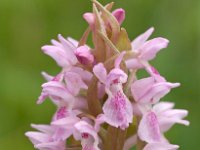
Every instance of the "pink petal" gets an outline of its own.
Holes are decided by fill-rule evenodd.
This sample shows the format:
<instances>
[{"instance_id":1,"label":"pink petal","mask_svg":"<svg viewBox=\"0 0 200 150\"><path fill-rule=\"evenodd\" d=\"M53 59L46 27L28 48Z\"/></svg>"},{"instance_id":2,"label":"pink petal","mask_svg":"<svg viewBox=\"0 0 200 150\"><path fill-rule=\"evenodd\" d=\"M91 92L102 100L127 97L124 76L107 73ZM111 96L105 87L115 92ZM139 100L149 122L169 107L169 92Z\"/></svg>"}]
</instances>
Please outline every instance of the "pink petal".
<instances>
[{"instance_id":1,"label":"pink petal","mask_svg":"<svg viewBox=\"0 0 200 150\"><path fill-rule=\"evenodd\" d=\"M156 114L154 112L150 111L143 115L143 116L139 124L138 131L138 135L140 138L142 140L148 143L160 142L161 140L161 135L159 125Z\"/></svg>"},{"instance_id":2,"label":"pink petal","mask_svg":"<svg viewBox=\"0 0 200 150\"><path fill-rule=\"evenodd\" d=\"M54 46L43 46L42 49L44 53L50 56L56 61L59 66L64 67L69 66L70 62L69 64L68 58L65 51L62 49L58 47Z\"/></svg>"},{"instance_id":3,"label":"pink petal","mask_svg":"<svg viewBox=\"0 0 200 150\"><path fill-rule=\"evenodd\" d=\"M153 106L153 110L157 113L158 113L158 114L170 109L172 109L174 107L174 103L170 102L161 102L157 103L157 104Z\"/></svg>"},{"instance_id":4,"label":"pink petal","mask_svg":"<svg viewBox=\"0 0 200 150\"><path fill-rule=\"evenodd\" d=\"M106 81L107 72L103 64L101 63L98 64L93 67L93 71L95 75L100 81L100 82L105 83Z\"/></svg>"},{"instance_id":5,"label":"pink petal","mask_svg":"<svg viewBox=\"0 0 200 150\"><path fill-rule=\"evenodd\" d=\"M96 117L95 122L94 130L95 129L97 131L101 130L100 129L101 124L105 123L106 119L104 114L100 114Z\"/></svg>"},{"instance_id":6,"label":"pink petal","mask_svg":"<svg viewBox=\"0 0 200 150\"><path fill-rule=\"evenodd\" d=\"M58 38L62 46L65 50L67 53L68 51L70 55L73 55L73 51L75 50L77 46L70 41L71 40L66 39L60 34L59 33Z\"/></svg>"},{"instance_id":7,"label":"pink petal","mask_svg":"<svg viewBox=\"0 0 200 150\"><path fill-rule=\"evenodd\" d=\"M155 78L153 77L148 77L150 78L146 78L135 81L132 85L131 90L135 100L138 101L140 101L140 103L153 103L153 104L157 102L164 96L168 93L170 92L171 88L174 88L180 85L179 83L160 82L156 82Z\"/></svg>"},{"instance_id":8,"label":"pink petal","mask_svg":"<svg viewBox=\"0 0 200 150\"><path fill-rule=\"evenodd\" d=\"M86 98L82 96L76 96L73 106L73 109L76 110L87 110L88 108L88 106Z\"/></svg>"},{"instance_id":9,"label":"pink petal","mask_svg":"<svg viewBox=\"0 0 200 150\"><path fill-rule=\"evenodd\" d=\"M57 120L52 122L51 124L55 126L63 126L65 128L69 129L73 128L73 127L80 119L77 117L73 116L70 116L60 119Z\"/></svg>"},{"instance_id":10,"label":"pink petal","mask_svg":"<svg viewBox=\"0 0 200 150\"><path fill-rule=\"evenodd\" d=\"M116 18L120 25L122 24L125 18L125 10L121 8L114 10L112 13L115 18Z\"/></svg>"},{"instance_id":11,"label":"pink petal","mask_svg":"<svg viewBox=\"0 0 200 150\"><path fill-rule=\"evenodd\" d=\"M90 72L86 70L81 69L83 68L77 67L72 67L70 71L73 72L74 72L80 75L83 81L86 81L84 82L89 83L91 79L93 76L94 75Z\"/></svg>"},{"instance_id":12,"label":"pink petal","mask_svg":"<svg viewBox=\"0 0 200 150\"><path fill-rule=\"evenodd\" d=\"M157 69L152 66L148 64L147 65L149 66L145 66L145 68L147 71L151 76L160 76L160 74Z\"/></svg>"},{"instance_id":13,"label":"pink petal","mask_svg":"<svg viewBox=\"0 0 200 150\"><path fill-rule=\"evenodd\" d=\"M154 30L154 28L152 27L149 29L144 33L140 35L131 43L132 45L132 49L134 50L138 50L138 48L140 48L146 41L150 36Z\"/></svg>"},{"instance_id":14,"label":"pink petal","mask_svg":"<svg viewBox=\"0 0 200 150\"><path fill-rule=\"evenodd\" d=\"M58 35L58 37L59 41L53 40L52 41L53 46L49 46L49 45L41 47L45 54L46 54L50 56L56 61L58 65L65 68L67 67L67 68L77 63L77 59L74 53L74 49L76 48L72 43L64 38L60 35Z\"/></svg>"},{"instance_id":15,"label":"pink petal","mask_svg":"<svg viewBox=\"0 0 200 150\"><path fill-rule=\"evenodd\" d=\"M50 142L38 144L34 147L40 150L65 150L65 141L52 141L54 142Z\"/></svg>"},{"instance_id":16,"label":"pink petal","mask_svg":"<svg viewBox=\"0 0 200 150\"><path fill-rule=\"evenodd\" d=\"M43 72L41 73L44 78L48 81L52 80L54 77L50 75L45 72Z\"/></svg>"},{"instance_id":17,"label":"pink petal","mask_svg":"<svg viewBox=\"0 0 200 150\"><path fill-rule=\"evenodd\" d=\"M91 135L94 139L98 140L98 137L96 132L92 126L86 122L84 121L80 121L75 124L75 128L81 133L87 133Z\"/></svg>"},{"instance_id":18,"label":"pink petal","mask_svg":"<svg viewBox=\"0 0 200 150\"><path fill-rule=\"evenodd\" d=\"M60 107L56 113L55 113L53 121L51 123L52 126L57 127L56 129L57 129L53 137L56 139L60 139L64 140L66 139L73 134L74 129L74 125L78 122L80 121L80 117L79 119L76 115L76 112L74 110L70 110L65 107Z\"/></svg>"},{"instance_id":19,"label":"pink petal","mask_svg":"<svg viewBox=\"0 0 200 150\"><path fill-rule=\"evenodd\" d=\"M87 22L92 30L93 28L94 30L95 18L95 17L93 13L84 13L83 17Z\"/></svg>"},{"instance_id":20,"label":"pink petal","mask_svg":"<svg viewBox=\"0 0 200 150\"><path fill-rule=\"evenodd\" d=\"M108 75L106 81L106 85L109 85L115 83L126 83L128 77L126 73L122 70L118 68L115 68L111 70Z\"/></svg>"},{"instance_id":21,"label":"pink petal","mask_svg":"<svg viewBox=\"0 0 200 150\"><path fill-rule=\"evenodd\" d=\"M54 135L53 136L54 139L58 139L65 140L71 136L74 132L74 126L80 119L78 117L74 116L66 116L66 117L52 122L51 125L57 127L57 129Z\"/></svg>"},{"instance_id":22,"label":"pink petal","mask_svg":"<svg viewBox=\"0 0 200 150\"><path fill-rule=\"evenodd\" d=\"M54 98L59 99L68 103L69 105L73 103L74 98L69 92L64 85L59 82L55 81L51 81L49 82L48 82L42 85L43 89L42 93L38 101L38 103L39 103L43 102L44 98L46 98L48 96L53 97L51 98L56 97ZM42 99L41 97L42 95Z\"/></svg>"},{"instance_id":23,"label":"pink petal","mask_svg":"<svg viewBox=\"0 0 200 150\"><path fill-rule=\"evenodd\" d=\"M39 131L44 132L42 133L51 134L49 135L53 134L54 130L54 128L53 128L49 125L41 125L31 124L31 127L38 130Z\"/></svg>"},{"instance_id":24,"label":"pink petal","mask_svg":"<svg viewBox=\"0 0 200 150\"><path fill-rule=\"evenodd\" d=\"M66 85L67 83L67 88L74 96L78 94L81 88L82 89L86 89L88 88L86 84L85 84L81 78L82 77L78 74L73 72L66 72L64 77L65 79Z\"/></svg>"},{"instance_id":25,"label":"pink petal","mask_svg":"<svg viewBox=\"0 0 200 150\"><path fill-rule=\"evenodd\" d=\"M135 101L140 101L140 99L151 87L154 83L154 78L152 77L148 77L150 78L145 78L138 80L134 82L133 83L131 87L131 91L133 95Z\"/></svg>"},{"instance_id":26,"label":"pink petal","mask_svg":"<svg viewBox=\"0 0 200 150\"><path fill-rule=\"evenodd\" d=\"M166 48L169 42L167 39L161 38L157 38L150 40L146 42L143 46L140 47L140 53L141 53L139 57L140 59L145 60L152 60L161 49Z\"/></svg>"},{"instance_id":27,"label":"pink petal","mask_svg":"<svg viewBox=\"0 0 200 150\"><path fill-rule=\"evenodd\" d=\"M103 110L105 118L105 122L106 122L111 125L117 128L119 127L122 129L123 129L127 128L132 121L133 115L133 110L132 105L128 99L122 91L118 91L113 95L109 95L108 99L106 101L103 106Z\"/></svg>"},{"instance_id":28,"label":"pink petal","mask_svg":"<svg viewBox=\"0 0 200 150\"><path fill-rule=\"evenodd\" d=\"M69 41L74 47L78 47L78 43L80 43L78 41L70 37L67 37L67 41Z\"/></svg>"},{"instance_id":29,"label":"pink petal","mask_svg":"<svg viewBox=\"0 0 200 150\"><path fill-rule=\"evenodd\" d=\"M81 46L79 47L75 50L75 54L80 63L84 65L89 65L93 63L94 61L94 56L92 55L90 50L89 47L85 46Z\"/></svg>"},{"instance_id":30,"label":"pink petal","mask_svg":"<svg viewBox=\"0 0 200 150\"><path fill-rule=\"evenodd\" d=\"M151 109L151 104L146 103L148 104L146 104L142 103L134 102L132 103L133 109L133 114L137 116L141 116L145 113Z\"/></svg>"},{"instance_id":31,"label":"pink petal","mask_svg":"<svg viewBox=\"0 0 200 150\"><path fill-rule=\"evenodd\" d=\"M62 48L63 47L61 43L56 40L52 39L51 42L53 46L54 44L54 46Z\"/></svg>"},{"instance_id":32,"label":"pink petal","mask_svg":"<svg viewBox=\"0 0 200 150\"><path fill-rule=\"evenodd\" d=\"M140 97L140 101L146 103L144 102L148 103L148 102L153 104L157 102L168 93L170 92L170 88L167 83L158 83L153 85L152 86L152 87L146 91L146 93Z\"/></svg>"},{"instance_id":33,"label":"pink petal","mask_svg":"<svg viewBox=\"0 0 200 150\"><path fill-rule=\"evenodd\" d=\"M120 54L115 61L114 65L116 69L117 68L120 68L120 64L123 58L126 53L125 51L121 52Z\"/></svg>"},{"instance_id":34,"label":"pink petal","mask_svg":"<svg viewBox=\"0 0 200 150\"><path fill-rule=\"evenodd\" d=\"M55 81L62 82L62 81L64 77L64 73L62 73L62 72L56 75L55 77L50 75L45 72L43 72L41 73L44 78L48 81Z\"/></svg>"},{"instance_id":35,"label":"pink petal","mask_svg":"<svg viewBox=\"0 0 200 150\"><path fill-rule=\"evenodd\" d=\"M146 145L143 150L176 150L180 147L177 145L172 145L168 143L150 143Z\"/></svg>"},{"instance_id":36,"label":"pink petal","mask_svg":"<svg viewBox=\"0 0 200 150\"><path fill-rule=\"evenodd\" d=\"M134 69L132 70L140 69L144 67L144 65L140 63L141 62L137 59L129 59L125 61L126 65L128 69Z\"/></svg>"},{"instance_id":37,"label":"pink petal","mask_svg":"<svg viewBox=\"0 0 200 150\"><path fill-rule=\"evenodd\" d=\"M25 134L30 140L34 145L45 142L49 142L50 139L51 141L51 137L47 134L38 132L26 132Z\"/></svg>"},{"instance_id":38,"label":"pink petal","mask_svg":"<svg viewBox=\"0 0 200 150\"><path fill-rule=\"evenodd\" d=\"M58 108L57 109L57 110L54 116L55 116L54 119L57 120L67 117L69 115L69 111L68 111L66 106L62 106Z\"/></svg>"},{"instance_id":39,"label":"pink petal","mask_svg":"<svg viewBox=\"0 0 200 150\"><path fill-rule=\"evenodd\" d=\"M38 97L37 104L39 104L43 103L48 96L49 96L48 93L42 92L41 91L41 95Z\"/></svg>"},{"instance_id":40,"label":"pink petal","mask_svg":"<svg viewBox=\"0 0 200 150\"><path fill-rule=\"evenodd\" d=\"M155 105L153 109L156 111L157 111L158 119L162 132L165 132L169 130L175 123L182 124L187 126L189 125L189 121L185 120L182 119L188 115L188 111L187 110L177 109L168 108L168 109L166 108L162 110L158 111L158 109L154 109L158 107L158 106Z\"/></svg>"},{"instance_id":41,"label":"pink petal","mask_svg":"<svg viewBox=\"0 0 200 150\"><path fill-rule=\"evenodd\" d=\"M60 41L66 53L68 60L70 63L71 64L73 65L77 63L77 59L74 53L74 51L76 48L76 46L72 43L59 34L58 37L58 38Z\"/></svg>"}]
</instances>

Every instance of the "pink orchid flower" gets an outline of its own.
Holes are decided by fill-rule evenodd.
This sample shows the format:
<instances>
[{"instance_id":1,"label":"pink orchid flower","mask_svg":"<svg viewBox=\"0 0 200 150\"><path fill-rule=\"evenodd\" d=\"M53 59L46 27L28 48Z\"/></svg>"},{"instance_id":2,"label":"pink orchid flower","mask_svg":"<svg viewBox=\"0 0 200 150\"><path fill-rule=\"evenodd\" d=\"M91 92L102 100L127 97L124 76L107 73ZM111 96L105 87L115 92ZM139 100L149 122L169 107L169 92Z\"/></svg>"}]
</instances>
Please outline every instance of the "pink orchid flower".
<instances>
[{"instance_id":1,"label":"pink orchid flower","mask_svg":"<svg viewBox=\"0 0 200 150\"><path fill-rule=\"evenodd\" d=\"M42 87L43 89L41 94L39 98L37 103L39 104L43 102L47 97L50 97L55 104L60 105L64 105L62 104L67 103L69 104L74 102L75 96L77 96L79 93L81 89L87 89L88 87L86 82L88 82L91 78L92 77L91 73L88 72L83 70L83 69L77 67L73 67L68 71L62 72L56 76L55 77L51 76L44 72L42 74L44 77L48 82L43 84ZM65 83L63 81L64 79Z\"/></svg>"},{"instance_id":2,"label":"pink orchid flower","mask_svg":"<svg viewBox=\"0 0 200 150\"><path fill-rule=\"evenodd\" d=\"M43 84L42 87L43 89L40 97L39 98L37 103L39 104L43 102L47 97L50 97L55 104L58 105L62 106L63 105L67 103L70 108L73 104L75 98L74 97L69 91L64 84L65 83L61 83L57 81L50 81L48 82Z\"/></svg>"},{"instance_id":3,"label":"pink orchid flower","mask_svg":"<svg viewBox=\"0 0 200 150\"><path fill-rule=\"evenodd\" d=\"M144 33L139 36L131 43L132 47L132 49L137 55L137 57L135 58L130 59L126 61L127 68L132 69L137 69L142 68L144 67L141 61L148 61L152 60L161 49L166 48L169 42L167 39L159 37L148 41L147 40L150 36L154 30L154 28L150 28Z\"/></svg>"},{"instance_id":4,"label":"pink orchid flower","mask_svg":"<svg viewBox=\"0 0 200 150\"><path fill-rule=\"evenodd\" d=\"M60 67L65 68L63 69L67 70L79 62L84 65L92 64L94 60L94 56L91 53L89 47L85 45L83 46L78 47L78 42L75 40L71 38L68 38L66 39L60 35L58 35L58 37L59 41L53 40L52 39L52 44L54 45L47 45L42 47L43 52L48 55L52 57Z\"/></svg>"},{"instance_id":5,"label":"pink orchid flower","mask_svg":"<svg viewBox=\"0 0 200 150\"><path fill-rule=\"evenodd\" d=\"M41 132L36 131L32 132L28 132L25 134L30 140L34 145L34 147L40 150L65 150L65 145L66 141L52 138L55 131L55 127L47 125L32 125L32 127L40 131Z\"/></svg>"},{"instance_id":6,"label":"pink orchid flower","mask_svg":"<svg viewBox=\"0 0 200 150\"><path fill-rule=\"evenodd\" d=\"M189 122L185 120L182 119L187 116L188 112L185 110L175 109L171 109L175 106L174 105L173 103L165 102L161 102L155 105L154 105L152 109L146 111L143 115L138 128L138 135L140 138L142 140L148 143L168 143L168 142L163 135L164 131L165 133L170 128L176 123L177 123L189 126Z\"/></svg>"},{"instance_id":7,"label":"pink orchid flower","mask_svg":"<svg viewBox=\"0 0 200 150\"><path fill-rule=\"evenodd\" d=\"M102 119L106 122L112 126L117 127L121 127L119 128L123 129L127 128L132 121L133 115L132 105L126 96L123 92L122 85L124 82L125 84L127 80L127 76L125 72L119 68L119 65L121 61L124 54L125 53L122 53L115 62L115 68L110 71L108 75L107 72L103 64L101 63L100 63L95 66L94 67L93 71L99 80L101 82L105 84L106 93L108 94L108 98L104 104L103 107L103 115L101 115L101 119Z\"/></svg>"},{"instance_id":8,"label":"pink orchid flower","mask_svg":"<svg viewBox=\"0 0 200 150\"><path fill-rule=\"evenodd\" d=\"M51 123L51 125L55 127L56 129L56 131L53 136L56 139L63 140L67 140L70 136L76 134L75 132L75 128L74 127L76 123L80 121L80 118L76 117L78 116L76 115L80 113L72 110L69 110L65 107L61 107L55 114L55 115Z\"/></svg>"},{"instance_id":9,"label":"pink orchid flower","mask_svg":"<svg viewBox=\"0 0 200 150\"><path fill-rule=\"evenodd\" d=\"M75 45L68 39L66 39L60 35L58 35L58 37L59 41L53 40L52 39L52 44L54 45L47 45L42 47L43 52L48 55L52 57L57 63L60 67L64 68L68 68L76 64L78 60L77 59L74 53L75 48L76 50L77 45Z\"/></svg>"},{"instance_id":10,"label":"pink orchid flower","mask_svg":"<svg viewBox=\"0 0 200 150\"><path fill-rule=\"evenodd\" d=\"M188 111L187 110L179 109L173 109L174 105L174 103L170 102L159 102L153 106L153 111L156 113L160 128L161 132L165 132L169 130L175 123L182 124L187 126L189 125L189 121L182 119L184 118L188 115Z\"/></svg>"},{"instance_id":11,"label":"pink orchid flower","mask_svg":"<svg viewBox=\"0 0 200 150\"><path fill-rule=\"evenodd\" d=\"M40 131L41 132L27 132L26 134L35 146L37 149L44 150L59 150L57 149L65 150L65 144L67 139L72 135L76 135L75 129L74 127L76 123L80 121L80 117L79 119L76 115L78 114L76 111L68 110L67 107L60 107L55 114L51 123L51 125L34 125L33 123L32 127Z\"/></svg>"},{"instance_id":12,"label":"pink orchid flower","mask_svg":"<svg viewBox=\"0 0 200 150\"><path fill-rule=\"evenodd\" d=\"M163 77L156 71L152 67L147 70L150 70L151 77L141 79L134 82L133 83L131 87L132 94L136 102L141 103L145 103L154 104L156 103L163 97L168 93L169 93L171 89L179 86L181 84L177 83L171 83L166 81L164 77Z\"/></svg>"}]
</instances>

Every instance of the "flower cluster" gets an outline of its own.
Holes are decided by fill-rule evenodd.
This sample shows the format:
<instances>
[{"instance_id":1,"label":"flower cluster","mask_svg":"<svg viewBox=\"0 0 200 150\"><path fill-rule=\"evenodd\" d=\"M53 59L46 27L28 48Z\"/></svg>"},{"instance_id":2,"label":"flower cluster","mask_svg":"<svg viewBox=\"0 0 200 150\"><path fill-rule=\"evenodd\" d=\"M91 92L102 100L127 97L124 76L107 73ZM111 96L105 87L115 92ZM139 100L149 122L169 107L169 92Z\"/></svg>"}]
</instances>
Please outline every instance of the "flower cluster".
<instances>
[{"instance_id":1,"label":"flower cluster","mask_svg":"<svg viewBox=\"0 0 200 150\"><path fill-rule=\"evenodd\" d=\"M164 137L164 133L170 129L176 123L189 125L189 122L182 119L188 115L187 110L177 109L173 109L175 103L169 102L160 102L160 99L170 92L171 89L179 86L179 83L173 83L169 82L163 77L159 73L148 61L154 59L157 53L162 49L166 48L169 42L167 39L160 37L148 40L154 29L150 28L131 42L125 29L120 27L125 18L125 12L122 8L111 11L113 3L103 6L95 0L93 0L93 12L84 14L83 17L89 25L82 37L79 41L58 35L58 40L51 40L52 45L47 45L42 47L43 52L53 58L61 70L57 75L52 76L44 72L42 74L47 81L42 86L42 91L36 103L41 104L48 98L56 105L57 109L49 125L38 125L32 124L31 126L39 131L27 132L26 135L34 145L36 149L43 150L65 150L69 149L74 150L80 149L87 150L98 150L102 149L109 150L128 150L135 146L140 150L176 150L180 146L170 144L168 140ZM144 69L149 75L149 77L137 79L137 70ZM92 36L93 47L88 46L86 43L90 32Z\"/></svg>"}]
</instances>

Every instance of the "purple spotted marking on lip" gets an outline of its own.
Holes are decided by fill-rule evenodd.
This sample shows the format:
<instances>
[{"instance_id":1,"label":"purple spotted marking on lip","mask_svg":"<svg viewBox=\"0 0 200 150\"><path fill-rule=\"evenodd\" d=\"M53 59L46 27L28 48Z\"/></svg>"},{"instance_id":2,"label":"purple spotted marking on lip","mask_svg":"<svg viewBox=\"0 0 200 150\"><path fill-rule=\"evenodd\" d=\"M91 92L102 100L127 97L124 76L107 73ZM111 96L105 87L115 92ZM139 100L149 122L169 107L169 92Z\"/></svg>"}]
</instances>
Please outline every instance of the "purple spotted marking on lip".
<instances>
[{"instance_id":1,"label":"purple spotted marking on lip","mask_svg":"<svg viewBox=\"0 0 200 150\"><path fill-rule=\"evenodd\" d=\"M148 125L150 128L150 133L152 138L156 141L160 141L160 130L156 114L153 112L149 112L148 116L147 114Z\"/></svg>"},{"instance_id":2,"label":"purple spotted marking on lip","mask_svg":"<svg viewBox=\"0 0 200 150\"><path fill-rule=\"evenodd\" d=\"M81 136L82 138L87 139L89 136L89 134L87 133L82 133Z\"/></svg>"},{"instance_id":3,"label":"purple spotted marking on lip","mask_svg":"<svg viewBox=\"0 0 200 150\"><path fill-rule=\"evenodd\" d=\"M66 117L66 112L67 114L66 107L67 106L62 106L64 107L59 108L59 110L58 110L56 115L56 119L61 119L65 117Z\"/></svg>"}]
</instances>

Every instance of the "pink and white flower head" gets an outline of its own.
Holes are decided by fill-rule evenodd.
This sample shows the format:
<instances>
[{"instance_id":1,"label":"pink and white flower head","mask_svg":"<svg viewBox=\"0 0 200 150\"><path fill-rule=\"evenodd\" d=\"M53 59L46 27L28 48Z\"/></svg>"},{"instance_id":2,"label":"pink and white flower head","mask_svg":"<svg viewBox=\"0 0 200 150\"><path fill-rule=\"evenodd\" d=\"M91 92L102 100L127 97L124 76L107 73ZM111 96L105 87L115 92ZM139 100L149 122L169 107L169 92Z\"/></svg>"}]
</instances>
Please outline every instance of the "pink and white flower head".
<instances>
[{"instance_id":1,"label":"pink and white flower head","mask_svg":"<svg viewBox=\"0 0 200 150\"><path fill-rule=\"evenodd\" d=\"M104 114L98 119L102 119L109 124L115 127L119 127L123 129L127 128L132 121L133 116L133 112L131 103L126 96L123 91L122 83L126 83L127 79L127 76L125 72L119 68L119 65L121 61L124 54L125 53L122 53L115 62L115 68L110 71L108 75L107 72L103 64L102 63L95 65L93 71L94 73L101 82L105 84L106 92L108 94L108 98L105 102L103 106L103 112Z\"/></svg>"},{"instance_id":2,"label":"pink and white flower head","mask_svg":"<svg viewBox=\"0 0 200 150\"><path fill-rule=\"evenodd\" d=\"M132 69L136 69L143 68L144 66L141 62L145 61L149 61L155 58L156 55L161 49L166 48L169 42L167 39L159 37L148 41L147 40L150 36L154 30L153 26L152 28L149 29L144 33L139 36L134 40L132 41L131 46L132 44L132 49L137 55L137 57L135 58L130 59L126 61L127 68Z\"/></svg>"},{"instance_id":3,"label":"pink and white flower head","mask_svg":"<svg viewBox=\"0 0 200 150\"><path fill-rule=\"evenodd\" d=\"M41 150L65 150L69 149L74 150L80 149L87 150L113 149L114 150L130 150L133 146L137 146L138 150L176 150L180 146L170 144L164 135L175 123L189 125L189 121L183 119L188 115L188 110L178 109L173 109L175 103L167 102L160 102L161 98L170 92L172 88L178 87L180 83L171 83L161 76L157 70L150 65L149 61L153 59L161 49L166 48L169 42L167 39L160 37L148 40L154 29L153 27L149 29L134 40L130 42L128 34L121 26L125 18L125 12L122 8L111 11L113 3L110 3L104 6L100 4L97 0L92 0L93 4L93 12L86 13L82 16L88 23L88 27L79 41L69 38L65 39L60 35L58 35L58 40L51 40L52 45L46 45L42 47L43 52L53 58L62 69L57 75L52 76L44 72L41 73L47 82L42 85L42 91L37 103L42 104L47 97L56 105L56 111L53 115L50 125L33 125L31 126L39 131L27 132L26 135L34 145L35 148ZM150 76L142 79L137 79L137 71L144 68ZM92 47L86 45L90 32L92 32Z\"/></svg>"}]
</instances>

